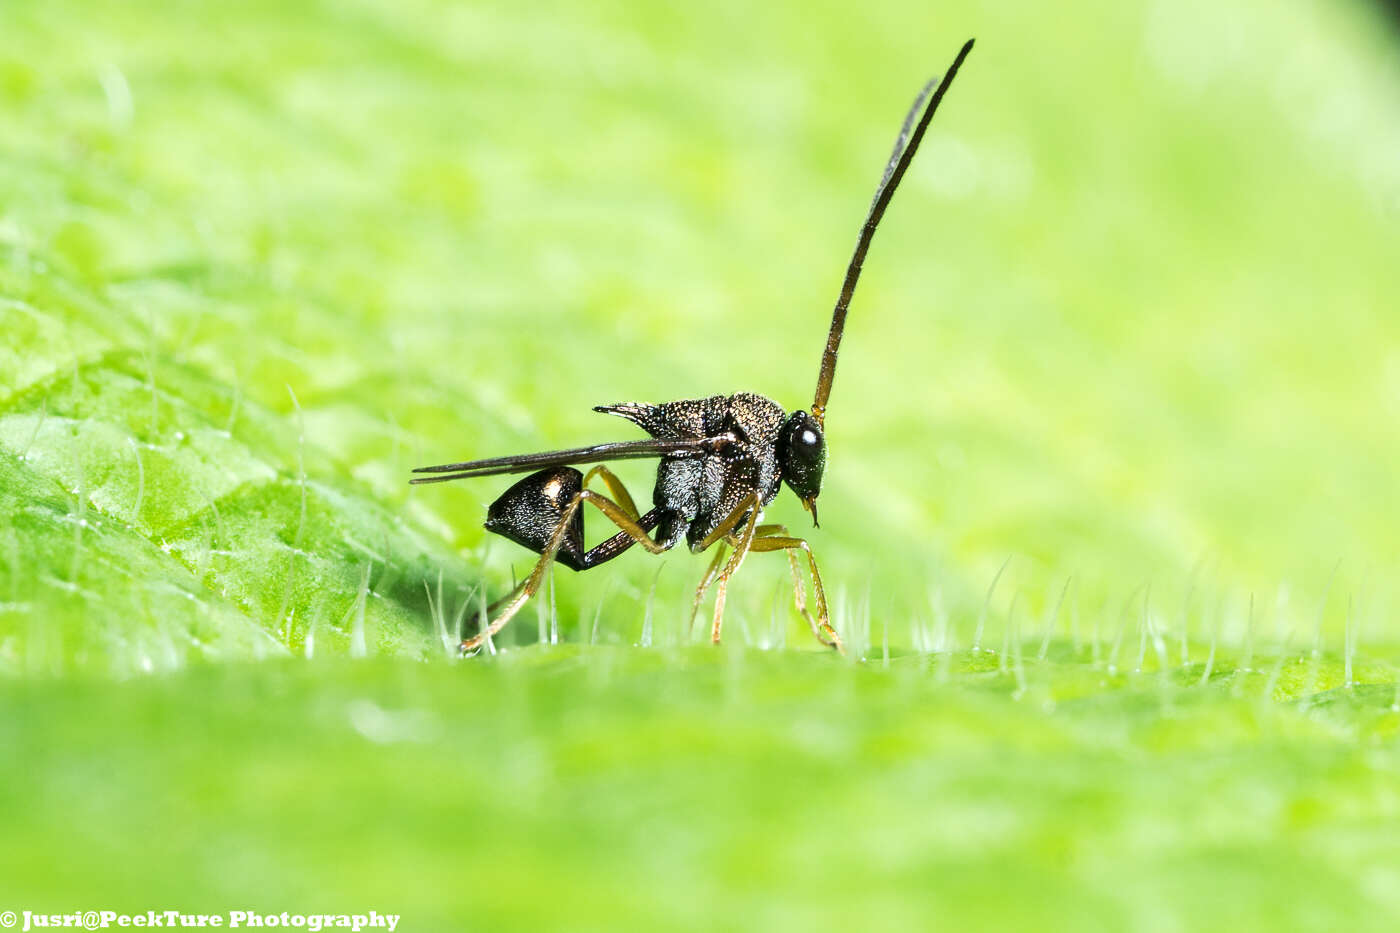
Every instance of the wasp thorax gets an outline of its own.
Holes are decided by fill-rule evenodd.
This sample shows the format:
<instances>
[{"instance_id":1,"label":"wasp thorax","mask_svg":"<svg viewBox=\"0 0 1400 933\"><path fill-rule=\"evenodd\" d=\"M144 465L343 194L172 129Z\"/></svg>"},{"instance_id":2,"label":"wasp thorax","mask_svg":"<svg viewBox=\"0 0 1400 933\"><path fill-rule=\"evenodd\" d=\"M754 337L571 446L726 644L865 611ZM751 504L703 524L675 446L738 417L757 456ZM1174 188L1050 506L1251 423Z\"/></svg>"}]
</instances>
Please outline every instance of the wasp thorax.
<instances>
[{"instance_id":1,"label":"wasp thorax","mask_svg":"<svg viewBox=\"0 0 1400 933\"><path fill-rule=\"evenodd\" d=\"M778 454L783 480L804 501L815 499L820 491L826 459L826 449L822 428L807 411L796 411L789 415L781 428L778 443Z\"/></svg>"}]
</instances>

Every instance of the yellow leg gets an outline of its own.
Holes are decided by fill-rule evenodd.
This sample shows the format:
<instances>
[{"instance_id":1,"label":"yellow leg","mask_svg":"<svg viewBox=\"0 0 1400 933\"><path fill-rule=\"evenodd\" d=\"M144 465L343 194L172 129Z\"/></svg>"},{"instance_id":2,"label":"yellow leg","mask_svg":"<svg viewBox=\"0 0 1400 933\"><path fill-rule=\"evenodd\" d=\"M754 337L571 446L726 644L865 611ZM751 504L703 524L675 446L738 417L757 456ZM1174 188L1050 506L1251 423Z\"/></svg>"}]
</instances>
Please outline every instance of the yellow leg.
<instances>
[{"instance_id":1,"label":"yellow leg","mask_svg":"<svg viewBox=\"0 0 1400 933\"><path fill-rule=\"evenodd\" d=\"M738 570L754 542L760 503L756 493L752 493L744 499L726 519L704 540L709 541L727 532L740 522L747 510L748 514L743 531L735 544L733 553L718 577L711 633L712 643L720 643L724 609L727 593L728 581Z\"/></svg>"},{"instance_id":2,"label":"yellow leg","mask_svg":"<svg viewBox=\"0 0 1400 933\"><path fill-rule=\"evenodd\" d=\"M760 504L756 493L751 493L742 500L710 533L700 544L697 550L702 552L728 535L730 531L736 527L745 516L746 512L752 509L753 513L750 517L750 524L755 523L760 509Z\"/></svg>"},{"instance_id":3,"label":"yellow leg","mask_svg":"<svg viewBox=\"0 0 1400 933\"><path fill-rule=\"evenodd\" d=\"M696 588L692 611L688 627L688 632L693 633L695 620L701 607L706 593L714 581L720 570L725 554L725 543L719 543L715 549L715 555L700 583Z\"/></svg>"},{"instance_id":4,"label":"yellow leg","mask_svg":"<svg viewBox=\"0 0 1400 933\"><path fill-rule=\"evenodd\" d=\"M640 514L631 495L616 475L605 466L597 465L588 471L581 484L583 488L587 488L588 484L595 476L599 478L605 483L614 502L623 509L625 513L635 520L639 518Z\"/></svg>"},{"instance_id":5,"label":"yellow leg","mask_svg":"<svg viewBox=\"0 0 1400 933\"><path fill-rule=\"evenodd\" d=\"M810 546L804 539L788 536L783 526L763 526L768 533L754 539L750 549L755 552L786 550L793 581L795 607L811 627L814 635L821 644L844 653L844 647L839 636L830 623L828 608L818 568ZM798 550L805 551L812 579L817 613L815 619L807 608L806 595L796 554Z\"/></svg>"},{"instance_id":6,"label":"yellow leg","mask_svg":"<svg viewBox=\"0 0 1400 933\"><path fill-rule=\"evenodd\" d=\"M564 511L539 560L529 576L501 601L491 607L492 612L503 605L500 613L481 631L461 644L463 653L473 651L500 631L538 590L552 565L575 513L585 503L593 505L636 542L654 554L664 553L666 548L652 540L646 531L620 505L597 493L585 489L576 494Z\"/></svg>"}]
</instances>

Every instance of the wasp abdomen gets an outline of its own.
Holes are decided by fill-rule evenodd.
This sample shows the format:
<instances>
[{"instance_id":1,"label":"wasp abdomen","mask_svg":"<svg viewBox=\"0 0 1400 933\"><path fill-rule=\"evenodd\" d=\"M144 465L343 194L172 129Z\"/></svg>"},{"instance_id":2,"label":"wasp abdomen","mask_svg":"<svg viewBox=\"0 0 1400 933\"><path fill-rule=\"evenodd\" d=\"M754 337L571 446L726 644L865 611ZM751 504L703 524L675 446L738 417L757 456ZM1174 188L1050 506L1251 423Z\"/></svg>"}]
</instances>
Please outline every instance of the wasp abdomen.
<instances>
[{"instance_id":1,"label":"wasp abdomen","mask_svg":"<svg viewBox=\"0 0 1400 933\"><path fill-rule=\"evenodd\" d=\"M583 473L571 467L556 467L533 473L511 486L490 505L484 527L538 553L544 552L570 504L583 487ZM560 563L575 570L585 569L583 562L584 549L583 510L579 508L574 514L565 530L555 559Z\"/></svg>"}]
</instances>

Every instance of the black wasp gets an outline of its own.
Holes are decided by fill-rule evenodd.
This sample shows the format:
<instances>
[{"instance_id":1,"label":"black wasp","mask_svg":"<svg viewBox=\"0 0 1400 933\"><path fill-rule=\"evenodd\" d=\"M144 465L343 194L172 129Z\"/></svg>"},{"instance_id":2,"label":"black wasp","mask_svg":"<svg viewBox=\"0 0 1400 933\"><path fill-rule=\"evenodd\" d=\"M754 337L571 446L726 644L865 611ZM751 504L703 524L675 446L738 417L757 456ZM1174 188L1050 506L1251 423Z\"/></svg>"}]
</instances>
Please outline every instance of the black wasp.
<instances>
[{"instance_id":1,"label":"black wasp","mask_svg":"<svg viewBox=\"0 0 1400 933\"><path fill-rule=\"evenodd\" d=\"M715 547L715 555L695 592L692 622L711 584L717 586L711 631L712 641L719 642L728 582L750 552L785 551L790 562L796 606L822 644L842 651L842 641L832 626L818 569L808 543L780 525L760 524L763 512L785 482L815 519L826 457L823 424L848 307L875 231L938 106L974 42L967 41L935 89L933 80L924 86L908 112L862 228L836 304L811 409L787 413L774 401L750 392L658 404L632 403L598 406L593 410L625 417L650 434L650 439L425 467L413 472L436 474L411 480L417 484L535 470L510 488L490 506L484 527L542 555L529 576L488 610L488 621L479 633L461 642L464 653L474 650L502 629L539 588L554 561L580 572L603 564L637 544L658 555L684 539L694 553ZM623 484L601 462L652 457L660 459L651 510L641 513ZM585 548L583 504L592 505L621 530L590 549ZM804 553L813 583L816 616L809 611L798 556ZM608 488L611 498L587 488L595 476ZM596 464L585 475L574 466Z\"/></svg>"}]
</instances>

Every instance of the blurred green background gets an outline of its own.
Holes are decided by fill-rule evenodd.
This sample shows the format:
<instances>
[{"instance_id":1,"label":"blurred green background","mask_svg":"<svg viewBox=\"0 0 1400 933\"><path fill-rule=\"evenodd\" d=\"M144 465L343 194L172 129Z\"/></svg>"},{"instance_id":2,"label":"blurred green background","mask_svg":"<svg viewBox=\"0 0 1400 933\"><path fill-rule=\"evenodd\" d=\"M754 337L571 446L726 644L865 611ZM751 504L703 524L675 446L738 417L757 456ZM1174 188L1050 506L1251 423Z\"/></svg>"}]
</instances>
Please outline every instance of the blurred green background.
<instances>
[{"instance_id":1,"label":"blurred green background","mask_svg":"<svg viewBox=\"0 0 1400 933\"><path fill-rule=\"evenodd\" d=\"M1377 5L1307 0L1046 5L794 4L78 4L9 2L0 7L0 417L0 796L13 816L0 844L0 909L241 908L403 912L403 930L524 924L577 928L962 924L1182 928L1368 925L1400 911L1395 683L1400 436L1400 53L1393 19ZM825 657L790 610L785 562L756 556L731 587L726 648L688 647L684 624L703 558L631 554L590 575L567 573L505 632L501 656L453 665L441 634L531 566L528 554L479 528L502 479L409 489L408 469L428 463L636 437L592 404L753 391L806 407L843 266L905 106L969 35L978 41L880 230L854 303L827 422L831 457L814 544L852 660ZM650 498L647 463L619 467L639 501ZM785 492L768 515L801 528L807 517Z\"/></svg>"}]
</instances>

